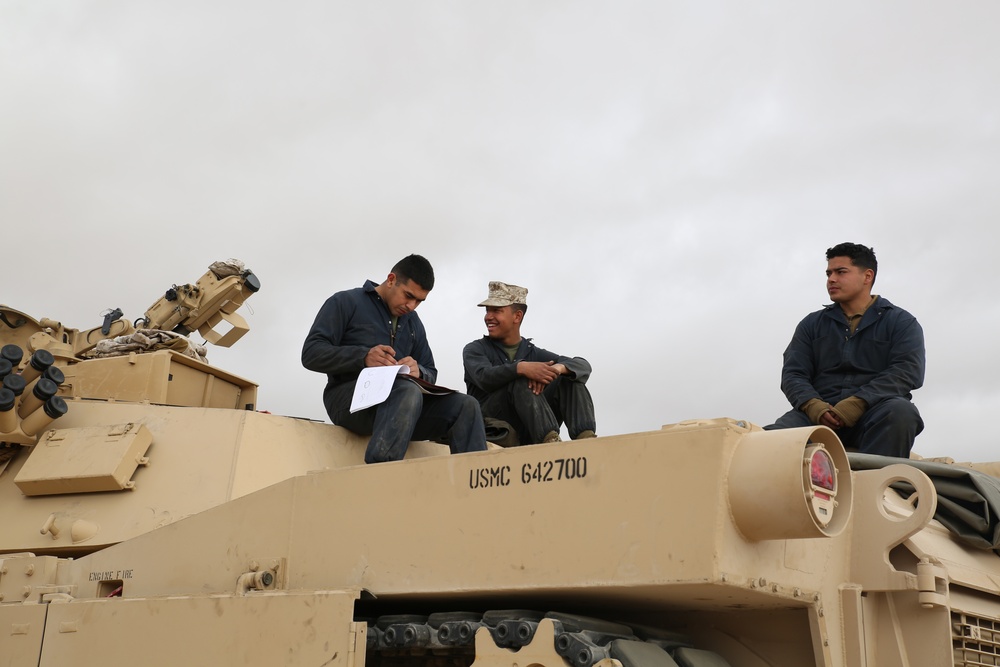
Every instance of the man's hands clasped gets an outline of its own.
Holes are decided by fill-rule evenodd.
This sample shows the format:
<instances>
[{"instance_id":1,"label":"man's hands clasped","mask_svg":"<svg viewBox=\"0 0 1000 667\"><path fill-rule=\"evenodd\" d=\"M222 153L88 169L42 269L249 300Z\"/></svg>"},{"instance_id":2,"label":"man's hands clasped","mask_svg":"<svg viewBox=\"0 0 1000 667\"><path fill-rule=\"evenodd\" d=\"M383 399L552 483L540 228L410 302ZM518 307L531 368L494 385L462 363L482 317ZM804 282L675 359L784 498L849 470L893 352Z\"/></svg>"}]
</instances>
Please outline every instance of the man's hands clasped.
<instances>
[{"instance_id":1,"label":"man's hands clasped","mask_svg":"<svg viewBox=\"0 0 1000 667\"><path fill-rule=\"evenodd\" d=\"M527 378L529 387L534 394L539 395L544 391L545 387L561 375L568 373L568 369L563 364L552 361L544 362L534 362L522 361L517 364L517 373Z\"/></svg>"}]
</instances>

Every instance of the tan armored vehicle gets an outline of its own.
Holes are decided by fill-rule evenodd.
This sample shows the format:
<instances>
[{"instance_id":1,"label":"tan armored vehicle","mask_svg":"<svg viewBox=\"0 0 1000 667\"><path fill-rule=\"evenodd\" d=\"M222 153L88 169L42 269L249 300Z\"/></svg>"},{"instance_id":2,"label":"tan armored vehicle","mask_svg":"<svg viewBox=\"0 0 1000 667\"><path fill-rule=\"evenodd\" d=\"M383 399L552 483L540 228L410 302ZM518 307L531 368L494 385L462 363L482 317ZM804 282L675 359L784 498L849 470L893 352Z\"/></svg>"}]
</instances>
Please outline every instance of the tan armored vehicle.
<instances>
[{"instance_id":1,"label":"tan armored vehicle","mask_svg":"<svg viewBox=\"0 0 1000 667\"><path fill-rule=\"evenodd\" d=\"M730 419L683 422L650 432L450 456L445 445L413 442L406 461L364 466L365 440L329 424L259 413L253 382L211 366L186 334L197 330L210 344L233 345L248 329L236 310L260 287L254 275L233 261L214 264L194 285L174 286L133 324L111 311L100 326L82 331L0 306L3 384L0 407L0 665L434 665L574 667L856 667L1000 665L1000 558L996 555L995 478L944 464L922 466L868 458L855 473L836 435L823 427L773 432Z\"/></svg>"}]
</instances>

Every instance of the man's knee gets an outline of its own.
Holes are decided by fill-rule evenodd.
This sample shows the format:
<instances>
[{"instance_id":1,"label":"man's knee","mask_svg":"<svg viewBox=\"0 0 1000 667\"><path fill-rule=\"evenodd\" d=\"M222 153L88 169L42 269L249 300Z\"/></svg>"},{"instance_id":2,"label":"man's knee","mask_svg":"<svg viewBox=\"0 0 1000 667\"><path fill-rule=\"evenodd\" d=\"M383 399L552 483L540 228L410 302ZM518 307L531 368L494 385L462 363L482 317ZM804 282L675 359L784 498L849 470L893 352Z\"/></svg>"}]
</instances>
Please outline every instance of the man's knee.
<instances>
[{"instance_id":1,"label":"man's knee","mask_svg":"<svg viewBox=\"0 0 1000 667\"><path fill-rule=\"evenodd\" d=\"M479 402L472 397L464 394L453 394L449 396L455 418L449 433L448 443L453 453L460 453L485 450L486 446L485 424Z\"/></svg>"},{"instance_id":2,"label":"man's knee","mask_svg":"<svg viewBox=\"0 0 1000 667\"><path fill-rule=\"evenodd\" d=\"M456 408L454 408L456 412L456 421L461 422L482 421L482 410L478 401L474 398L465 394L456 393L452 395Z\"/></svg>"},{"instance_id":3,"label":"man's knee","mask_svg":"<svg viewBox=\"0 0 1000 667\"><path fill-rule=\"evenodd\" d=\"M416 417L420 415L423 407L423 394L418 386L412 382L402 380L395 383L385 404L391 406L394 411L403 415Z\"/></svg>"},{"instance_id":4,"label":"man's knee","mask_svg":"<svg viewBox=\"0 0 1000 667\"><path fill-rule=\"evenodd\" d=\"M511 399L515 401L532 400L537 400L541 397L533 392L530 386L528 378L520 377L509 384L509 390Z\"/></svg>"},{"instance_id":5,"label":"man's knee","mask_svg":"<svg viewBox=\"0 0 1000 667\"><path fill-rule=\"evenodd\" d=\"M904 398L898 397L885 400L865 412L858 425L861 431L867 433L873 433L879 436L907 440L912 447L912 441L923 429L924 424L916 407L912 402Z\"/></svg>"},{"instance_id":6,"label":"man's knee","mask_svg":"<svg viewBox=\"0 0 1000 667\"><path fill-rule=\"evenodd\" d=\"M374 408L374 421L371 431L371 436L365 455L365 463L375 463L399 460L403 458L411 436L423 410L423 394L416 384L405 381L397 381L384 402Z\"/></svg>"},{"instance_id":7,"label":"man's knee","mask_svg":"<svg viewBox=\"0 0 1000 667\"><path fill-rule=\"evenodd\" d=\"M861 434L856 444L861 452L906 458L911 451L915 438L923 429L924 424L915 405L905 398L898 397L884 400L867 411L858 425Z\"/></svg>"},{"instance_id":8,"label":"man's knee","mask_svg":"<svg viewBox=\"0 0 1000 667\"><path fill-rule=\"evenodd\" d=\"M920 432L923 427L922 419L915 405L910 401L901 397L886 399L869 411L876 418L885 419L896 424L909 427L915 429L915 434Z\"/></svg>"},{"instance_id":9,"label":"man's knee","mask_svg":"<svg viewBox=\"0 0 1000 667\"><path fill-rule=\"evenodd\" d=\"M515 413L523 420L528 412L534 413L540 410L544 411L549 410L549 402L545 394L536 394L531 388L527 378L520 378L510 384L510 405Z\"/></svg>"},{"instance_id":10,"label":"man's knee","mask_svg":"<svg viewBox=\"0 0 1000 667\"><path fill-rule=\"evenodd\" d=\"M575 378L561 377L558 381L558 389L569 401L579 401L592 402L592 398L586 383L576 380Z\"/></svg>"}]
</instances>

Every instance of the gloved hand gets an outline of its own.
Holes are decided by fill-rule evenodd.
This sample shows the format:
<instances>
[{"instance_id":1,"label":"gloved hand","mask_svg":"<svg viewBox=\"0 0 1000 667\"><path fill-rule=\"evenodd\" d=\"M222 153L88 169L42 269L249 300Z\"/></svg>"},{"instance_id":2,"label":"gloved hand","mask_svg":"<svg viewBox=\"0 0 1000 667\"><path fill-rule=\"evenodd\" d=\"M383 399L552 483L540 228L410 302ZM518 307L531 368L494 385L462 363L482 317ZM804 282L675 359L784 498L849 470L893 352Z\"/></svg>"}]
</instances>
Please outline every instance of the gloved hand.
<instances>
[{"instance_id":1,"label":"gloved hand","mask_svg":"<svg viewBox=\"0 0 1000 667\"><path fill-rule=\"evenodd\" d=\"M819 425L821 423L820 419L824 413L833 408L830 404L817 398L807 401L803 406L802 409L806 414L811 423Z\"/></svg>"},{"instance_id":2,"label":"gloved hand","mask_svg":"<svg viewBox=\"0 0 1000 667\"><path fill-rule=\"evenodd\" d=\"M862 399L852 396L842 400L830 409L843 421L845 427L852 427L859 421L867 408L867 403Z\"/></svg>"}]
</instances>

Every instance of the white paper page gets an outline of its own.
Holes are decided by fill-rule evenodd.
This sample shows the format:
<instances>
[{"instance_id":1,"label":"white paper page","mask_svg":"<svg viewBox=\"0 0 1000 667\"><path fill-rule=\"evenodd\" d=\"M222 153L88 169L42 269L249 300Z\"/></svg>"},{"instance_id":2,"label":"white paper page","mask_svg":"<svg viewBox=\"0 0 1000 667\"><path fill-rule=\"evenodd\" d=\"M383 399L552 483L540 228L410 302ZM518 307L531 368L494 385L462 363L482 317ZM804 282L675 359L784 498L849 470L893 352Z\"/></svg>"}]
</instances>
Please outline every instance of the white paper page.
<instances>
[{"instance_id":1,"label":"white paper page","mask_svg":"<svg viewBox=\"0 0 1000 667\"><path fill-rule=\"evenodd\" d=\"M350 411L352 413L362 410L385 401L389 394L396 376L401 373L408 374L410 369L405 364L395 366L387 366L367 367L363 369L357 380Z\"/></svg>"}]
</instances>

